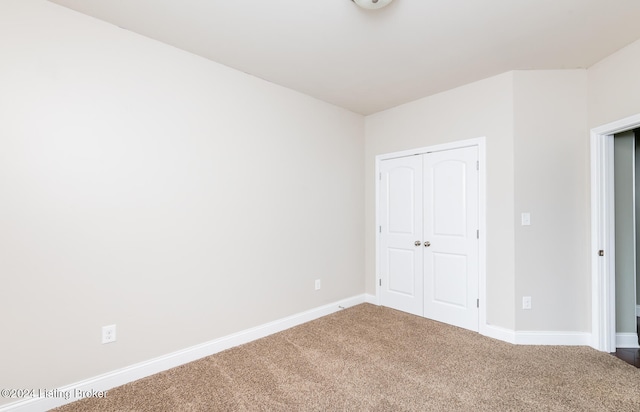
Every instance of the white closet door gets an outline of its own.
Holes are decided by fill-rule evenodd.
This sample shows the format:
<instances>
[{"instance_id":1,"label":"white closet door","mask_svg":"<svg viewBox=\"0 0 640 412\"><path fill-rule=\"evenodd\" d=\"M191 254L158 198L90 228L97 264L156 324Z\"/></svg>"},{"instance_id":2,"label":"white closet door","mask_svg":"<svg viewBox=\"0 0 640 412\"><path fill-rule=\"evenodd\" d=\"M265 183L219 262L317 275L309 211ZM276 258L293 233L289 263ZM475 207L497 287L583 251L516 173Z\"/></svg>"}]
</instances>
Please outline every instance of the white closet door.
<instances>
[{"instance_id":1,"label":"white closet door","mask_svg":"<svg viewBox=\"0 0 640 412\"><path fill-rule=\"evenodd\" d=\"M380 253L381 279L380 292L381 304L395 309L422 316L424 303L422 234L423 226L423 173L422 156L407 157L381 161L380 169L381 174L380 191L380 238L381 242Z\"/></svg>"},{"instance_id":2,"label":"white closet door","mask_svg":"<svg viewBox=\"0 0 640 412\"><path fill-rule=\"evenodd\" d=\"M478 196L477 147L469 147L426 154L424 160L424 281L425 297L424 316L432 319L468 329L478 331L478 241L477 237L478 223Z\"/></svg>"}]
</instances>

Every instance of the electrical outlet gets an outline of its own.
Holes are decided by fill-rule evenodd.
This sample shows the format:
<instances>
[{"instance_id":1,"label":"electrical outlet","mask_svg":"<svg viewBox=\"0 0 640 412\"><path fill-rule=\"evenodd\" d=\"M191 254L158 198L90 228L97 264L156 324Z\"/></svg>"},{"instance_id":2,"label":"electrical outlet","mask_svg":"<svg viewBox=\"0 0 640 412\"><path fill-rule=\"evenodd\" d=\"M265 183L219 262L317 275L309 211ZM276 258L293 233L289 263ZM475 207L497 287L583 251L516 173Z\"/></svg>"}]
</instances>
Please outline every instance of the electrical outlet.
<instances>
[{"instance_id":1,"label":"electrical outlet","mask_svg":"<svg viewBox=\"0 0 640 412\"><path fill-rule=\"evenodd\" d=\"M321 281L320 279L316 279L315 282L315 290L317 290L321 289Z\"/></svg>"},{"instance_id":2,"label":"electrical outlet","mask_svg":"<svg viewBox=\"0 0 640 412\"><path fill-rule=\"evenodd\" d=\"M525 212L521 214L521 225L523 226L527 226L531 225L531 217L529 212Z\"/></svg>"},{"instance_id":3,"label":"electrical outlet","mask_svg":"<svg viewBox=\"0 0 640 412\"><path fill-rule=\"evenodd\" d=\"M530 310L532 307L532 301L530 296L524 296L522 300L522 308L525 310Z\"/></svg>"},{"instance_id":4,"label":"electrical outlet","mask_svg":"<svg viewBox=\"0 0 640 412\"><path fill-rule=\"evenodd\" d=\"M103 344L115 342L116 340L116 326L115 324L113 325L103 326L102 329L102 342Z\"/></svg>"}]
</instances>

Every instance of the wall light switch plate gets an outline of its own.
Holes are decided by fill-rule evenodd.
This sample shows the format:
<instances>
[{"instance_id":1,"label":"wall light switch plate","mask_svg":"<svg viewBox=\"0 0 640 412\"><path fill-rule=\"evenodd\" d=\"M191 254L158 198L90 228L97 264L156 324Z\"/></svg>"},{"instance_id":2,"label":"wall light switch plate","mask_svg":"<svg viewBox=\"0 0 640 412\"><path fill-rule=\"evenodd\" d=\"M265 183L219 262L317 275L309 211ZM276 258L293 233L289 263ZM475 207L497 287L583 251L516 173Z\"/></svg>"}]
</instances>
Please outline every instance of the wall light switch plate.
<instances>
[{"instance_id":1,"label":"wall light switch plate","mask_svg":"<svg viewBox=\"0 0 640 412\"><path fill-rule=\"evenodd\" d=\"M530 213L526 212L523 212L521 215L521 225L523 226L527 226L531 225L531 220Z\"/></svg>"}]
</instances>

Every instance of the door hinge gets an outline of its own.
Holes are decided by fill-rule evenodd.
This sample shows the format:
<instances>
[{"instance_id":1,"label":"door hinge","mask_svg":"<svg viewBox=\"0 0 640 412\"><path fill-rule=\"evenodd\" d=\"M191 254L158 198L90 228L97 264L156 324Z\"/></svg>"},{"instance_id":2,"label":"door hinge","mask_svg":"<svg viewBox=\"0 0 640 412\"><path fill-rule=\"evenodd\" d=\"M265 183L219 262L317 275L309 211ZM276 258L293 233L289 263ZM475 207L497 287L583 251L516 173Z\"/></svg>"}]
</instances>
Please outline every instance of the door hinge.
<instances>
[{"instance_id":1,"label":"door hinge","mask_svg":"<svg viewBox=\"0 0 640 412\"><path fill-rule=\"evenodd\" d=\"M477 308L479 308L479 299L477 299Z\"/></svg>"},{"instance_id":2,"label":"door hinge","mask_svg":"<svg viewBox=\"0 0 640 412\"><path fill-rule=\"evenodd\" d=\"M479 161L476 161L476 170L479 170Z\"/></svg>"},{"instance_id":3,"label":"door hinge","mask_svg":"<svg viewBox=\"0 0 640 412\"><path fill-rule=\"evenodd\" d=\"M379 180L382 180L382 175L383 174L379 173Z\"/></svg>"},{"instance_id":4,"label":"door hinge","mask_svg":"<svg viewBox=\"0 0 640 412\"><path fill-rule=\"evenodd\" d=\"M381 277L379 280L379 286L381 286Z\"/></svg>"},{"instance_id":5,"label":"door hinge","mask_svg":"<svg viewBox=\"0 0 640 412\"><path fill-rule=\"evenodd\" d=\"M475 232L477 232L477 239L479 239L479 229Z\"/></svg>"},{"instance_id":6,"label":"door hinge","mask_svg":"<svg viewBox=\"0 0 640 412\"><path fill-rule=\"evenodd\" d=\"M379 233L381 233L381 226L379 226Z\"/></svg>"}]
</instances>

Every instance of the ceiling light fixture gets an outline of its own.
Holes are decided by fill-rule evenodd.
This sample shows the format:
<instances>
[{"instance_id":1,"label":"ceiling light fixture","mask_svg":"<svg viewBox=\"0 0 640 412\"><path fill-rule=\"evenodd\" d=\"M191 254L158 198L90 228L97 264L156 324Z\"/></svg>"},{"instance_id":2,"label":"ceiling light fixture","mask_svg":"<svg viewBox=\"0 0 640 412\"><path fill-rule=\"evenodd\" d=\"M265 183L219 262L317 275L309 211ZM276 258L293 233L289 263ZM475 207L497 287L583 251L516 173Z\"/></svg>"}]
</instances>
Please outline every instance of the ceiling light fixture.
<instances>
[{"instance_id":1,"label":"ceiling light fixture","mask_svg":"<svg viewBox=\"0 0 640 412\"><path fill-rule=\"evenodd\" d=\"M392 0L351 0L360 7L366 9L379 9L386 6L392 2Z\"/></svg>"}]
</instances>

